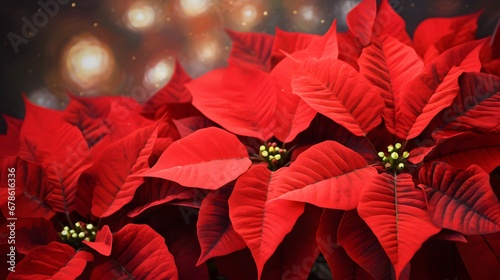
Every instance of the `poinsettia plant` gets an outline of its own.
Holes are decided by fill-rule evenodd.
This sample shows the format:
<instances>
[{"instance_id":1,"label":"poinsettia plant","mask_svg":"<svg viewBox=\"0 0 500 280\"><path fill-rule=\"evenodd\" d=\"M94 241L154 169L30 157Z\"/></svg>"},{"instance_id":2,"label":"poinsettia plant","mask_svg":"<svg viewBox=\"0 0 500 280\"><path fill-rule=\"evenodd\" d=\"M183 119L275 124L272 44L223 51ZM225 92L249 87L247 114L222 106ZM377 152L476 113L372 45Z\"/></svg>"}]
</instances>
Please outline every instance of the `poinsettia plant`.
<instances>
[{"instance_id":1,"label":"poinsettia plant","mask_svg":"<svg viewBox=\"0 0 500 280\"><path fill-rule=\"evenodd\" d=\"M326 260L334 279L491 279L500 274L500 214L498 168L500 164L500 51L499 35L477 40L475 34L478 13L454 18L427 19L419 25L412 40L405 31L405 23L386 0L377 5L375 0L364 0L347 15L348 32L337 32L335 21L324 36L277 31L275 35L227 31L233 42L228 65L192 80L178 63L171 81L143 105L128 97L72 98L64 112L41 108L26 101L26 117L21 121L6 117L8 132L0 137L2 170L16 169L16 192L11 191L4 173L0 184L2 219L6 224L12 216L6 197L15 196L17 266L7 279L116 279L308 279L316 260ZM2 246L8 248L8 239L2 239Z\"/></svg>"}]
</instances>

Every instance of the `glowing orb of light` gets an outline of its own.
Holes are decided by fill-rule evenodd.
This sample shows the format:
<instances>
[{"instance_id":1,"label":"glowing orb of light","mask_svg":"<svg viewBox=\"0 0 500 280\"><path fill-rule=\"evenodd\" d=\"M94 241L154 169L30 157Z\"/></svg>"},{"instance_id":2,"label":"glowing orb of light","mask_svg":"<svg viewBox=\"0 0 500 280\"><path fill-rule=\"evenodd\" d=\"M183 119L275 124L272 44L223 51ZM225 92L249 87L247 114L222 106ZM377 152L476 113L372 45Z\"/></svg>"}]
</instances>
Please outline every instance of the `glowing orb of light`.
<instances>
[{"instance_id":1,"label":"glowing orb of light","mask_svg":"<svg viewBox=\"0 0 500 280\"><path fill-rule=\"evenodd\" d=\"M129 7L126 13L126 17L128 24L131 29L136 29L138 30L145 29L152 26L155 20L155 11L153 7L146 3L142 2L136 2Z\"/></svg>"},{"instance_id":2,"label":"glowing orb of light","mask_svg":"<svg viewBox=\"0 0 500 280\"><path fill-rule=\"evenodd\" d=\"M148 69L146 70L144 78L144 86L149 89L159 88L164 86L168 82L172 76L174 72L174 66L172 62L167 59L161 59L155 63Z\"/></svg>"},{"instance_id":3,"label":"glowing orb of light","mask_svg":"<svg viewBox=\"0 0 500 280\"><path fill-rule=\"evenodd\" d=\"M63 108L63 104L60 99L53 94L51 93L49 89L45 87L41 87L36 89L28 94L28 99L35 104L36 104L43 107L55 109L59 110Z\"/></svg>"},{"instance_id":4,"label":"glowing orb of light","mask_svg":"<svg viewBox=\"0 0 500 280\"><path fill-rule=\"evenodd\" d=\"M219 42L214 38L208 38L199 42L197 45L195 52L197 57L201 62L208 63L212 63L219 59L221 47Z\"/></svg>"},{"instance_id":5,"label":"glowing orb of light","mask_svg":"<svg viewBox=\"0 0 500 280\"><path fill-rule=\"evenodd\" d=\"M88 89L104 82L110 77L114 69L115 63L110 49L96 38L89 35L78 37L68 44L63 53L63 75L67 77L73 82L77 84L82 89Z\"/></svg>"},{"instance_id":6,"label":"glowing orb of light","mask_svg":"<svg viewBox=\"0 0 500 280\"><path fill-rule=\"evenodd\" d=\"M205 12L206 12L210 5L210 1L208 0L180 0L180 7L183 13L188 16L191 17L197 16Z\"/></svg>"},{"instance_id":7,"label":"glowing orb of light","mask_svg":"<svg viewBox=\"0 0 500 280\"><path fill-rule=\"evenodd\" d=\"M307 21L311 21L315 19L317 16L316 12L315 7L308 5L306 6L301 7L300 12L301 15L303 19Z\"/></svg>"},{"instance_id":8,"label":"glowing orb of light","mask_svg":"<svg viewBox=\"0 0 500 280\"><path fill-rule=\"evenodd\" d=\"M242 25L248 27L246 28L250 28L254 26L258 17L258 13L257 8L253 5L248 4L248 5L243 6L241 9L241 15Z\"/></svg>"}]
</instances>

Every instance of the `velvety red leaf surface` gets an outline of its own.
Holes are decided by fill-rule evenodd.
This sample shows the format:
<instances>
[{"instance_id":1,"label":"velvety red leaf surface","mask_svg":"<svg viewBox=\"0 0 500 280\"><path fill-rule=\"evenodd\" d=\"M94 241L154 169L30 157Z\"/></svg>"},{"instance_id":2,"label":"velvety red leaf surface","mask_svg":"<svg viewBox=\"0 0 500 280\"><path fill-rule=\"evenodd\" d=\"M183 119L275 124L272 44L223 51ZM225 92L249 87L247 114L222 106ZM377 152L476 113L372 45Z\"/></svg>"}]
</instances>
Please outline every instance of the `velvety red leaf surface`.
<instances>
[{"instance_id":1,"label":"velvety red leaf surface","mask_svg":"<svg viewBox=\"0 0 500 280\"><path fill-rule=\"evenodd\" d=\"M172 120L179 133L181 137L182 138L200 129L205 128L212 126L215 126L215 123L214 123L205 117L203 116L191 116L193 117L188 117L176 120Z\"/></svg>"},{"instance_id":2,"label":"velvety red leaf surface","mask_svg":"<svg viewBox=\"0 0 500 280\"><path fill-rule=\"evenodd\" d=\"M71 124L78 127L87 141L88 146L92 148L92 155L96 158L101 152L108 145L143 127L153 123L140 114L141 107L134 98L122 96L112 96L89 98L77 97L70 94L71 100L64 112L64 119Z\"/></svg>"},{"instance_id":3,"label":"velvety red leaf surface","mask_svg":"<svg viewBox=\"0 0 500 280\"><path fill-rule=\"evenodd\" d=\"M339 54L338 45L336 25L336 20L334 20L328 31L322 36L317 38L314 38L310 44L302 51L297 52L291 55L301 61L308 57L314 57L318 59L337 59Z\"/></svg>"},{"instance_id":4,"label":"velvety red leaf surface","mask_svg":"<svg viewBox=\"0 0 500 280\"><path fill-rule=\"evenodd\" d=\"M280 200L274 201L270 201L274 191L274 186L276 182L276 177L286 169L280 169L276 172L272 172L264 165L255 165L237 180L232 194L229 200L229 212L231 221L236 232L240 234L250 249L257 268L259 277L263 270L264 265L271 256L282 241L286 234L290 232L297 219L304 210L304 205L296 202Z\"/></svg>"},{"instance_id":5,"label":"velvety red leaf surface","mask_svg":"<svg viewBox=\"0 0 500 280\"><path fill-rule=\"evenodd\" d=\"M500 230L500 203L493 192L489 183L489 175L477 166L473 165L464 170L462 169L454 168L449 164L441 162L434 162L429 166L424 166L419 173L420 182L419 187L424 190L428 209L431 218L434 223L441 227L457 231L466 235L472 235L492 233L496 232Z\"/></svg>"},{"instance_id":6,"label":"velvety red leaf surface","mask_svg":"<svg viewBox=\"0 0 500 280\"><path fill-rule=\"evenodd\" d=\"M294 279L294 277L300 279L306 279L310 274L313 266L320 252L316 240L316 233L313 229L318 228L321 216L323 211L319 208L311 205L306 205L303 214L300 216L292 230L284 239L273 255L266 264L263 272L262 279ZM278 277L270 278L274 273Z\"/></svg>"},{"instance_id":7,"label":"velvety red leaf surface","mask_svg":"<svg viewBox=\"0 0 500 280\"><path fill-rule=\"evenodd\" d=\"M317 243L330 268L334 279L343 279L347 280L362 279L374 279L370 274L348 256L344 248L337 244L338 242L338 232L340 223L345 212L337 210L330 210L328 209L323 212L316 235Z\"/></svg>"},{"instance_id":8,"label":"velvety red leaf surface","mask_svg":"<svg viewBox=\"0 0 500 280\"><path fill-rule=\"evenodd\" d=\"M477 20L481 13L479 12L473 14L448 18L430 18L423 21L419 24L415 30L413 39L415 49L420 56L426 61L430 61L446 50L464 43L475 40L477 25Z\"/></svg>"},{"instance_id":9,"label":"velvety red leaf surface","mask_svg":"<svg viewBox=\"0 0 500 280\"><path fill-rule=\"evenodd\" d=\"M47 245L53 241L59 241L60 239L55 229L51 222L42 218L25 218L17 220L15 232L16 249L19 253L26 254L31 250L37 247ZM4 226L5 230L9 230L8 226ZM11 234L6 231L6 236Z\"/></svg>"},{"instance_id":10,"label":"velvety red leaf surface","mask_svg":"<svg viewBox=\"0 0 500 280\"><path fill-rule=\"evenodd\" d=\"M145 183L138 188L131 204L133 208L128 214L129 217L134 218L140 215L147 210L176 200L186 200L192 198L195 194L193 188L186 188L174 182L155 178L144 178Z\"/></svg>"},{"instance_id":11,"label":"velvety red leaf surface","mask_svg":"<svg viewBox=\"0 0 500 280\"><path fill-rule=\"evenodd\" d=\"M396 116L398 120L397 132L396 136L402 139L412 139L419 135L436 115L443 109L451 105L459 91L458 78L464 71L478 71L481 66L478 55L479 54L480 46L484 41L479 40L460 45L446 51L424 67L423 71L418 76L404 84L402 89L405 94L401 95L400 103L396 105Z\"/></svg>"},{"instance_id":12,"label":"velvety red leaf surface","mask_svg":"<svg viewBox=\"0 0 500 280\"><path fill-rule=\"evenodd\" d=\"M229 254L242 249L246 247L246 243L238 233L234 230L229 217L229 212L228 199L230 196L233 188L230 186L226 186L210 192L202 202L199 213L197 224L197 234L201 249L201 255L196 265L200 265L210 258Z\"/></svg>"},{"instance_id":13,"label":"velvety red leaf surface","mask_svg":"<svg viewBox=\"0 0 500 280\"><path fill-rule=\"evenodd\" d=\"M399 105L401 97L401 90L404 83L410 80L420 73L423 68L423 64L415 52L412 47L406 45L393 37L385 36L373 41L371 45L363 49L362 53L358 61L360 69L360 73L364 76L377 87L385 103L385 107L382 113L385 125L392 134L396 134L396 128L398 121L396 115L395 107Z\"/></svg>"},{"instance_id":14,"label":"velvety red leaf surface","mask_svg":"<svg viewBox=\"0 0 500 280\"><path fill-rule=\"evenodd\" d=\"M377 10L377 5L376 1L372 0L363 0L347 14L347 24L350 32L361 46L364 47L369 45L371 40L373 30L373 26L375 21Z\"/></svg>"},{"instance_id":15,"label":"velvety red leaf surface","mask_svg":"<svg viewBox=\"0 0 500 280\"><path fill-rule=\"evenodd\" d=\"M140 279L178 279L176 266L173 257L165 244L165 239L146 225L141 225L129 224L113 235L113 242L111 254L112 258L110 258L104 263L96 267L93 271L91 277L93 279L111 279L120 278L125 276Z\"/></svg>"},{"instance_id":16,"label":"velvety red leaf surface","mask_svg":"<svg viewBox=\"0 0 500 280\"><path fill-rule=\"evenodd\" d=\"M340 125L334 122L330 119L320 114L318 114L306 130L299 134L297 138L292 143L303 148L309 145L319 143L328 140L333 140L355 151L368 161L371 162L380 160L373 148L372 145L368 139L378 139L379 136L371 137L372 132L366 137L356 136ZM387 139L380 139L385 142Z\"/></svg>"},{"instance_id":17,"label":"velvety red leaf surface","mask_svg":"<svg viewBox=\"0 0 500 280\"><path fill-rule=\"evenodd\" d=\"M439 233L433 236L432 239L436 239L448 241L453 241L466 243L467 241L466 237L462 234L458 232L452 230L446 229L442 229Z\"/></svg>"},{"instance_id":18,"label":"velvety red leaf surface","mask_svg":"<svg viewBox=\"0 0 500 280\"><path fill-rule=\"evenodd\" d=\"M482 134L470 133L463 133L451 138L438 139L436 146L426 149L430 149L427 154L426 159L428 162L433 161L444 161L458 168L466 169L473 164L480 166L487 174L493 171L496 167L500 165L500 133L496 132L489 133Z\"/></svg>"},{"instance_id":19,"label":"velvety red leaf surface","mask_svg":"<svg viewBox=\"0 0 500 280\"><path fill-rule=\"evenodd\" d=\"M43 171L45 181L40 185L44 190L43 201L52 208L55 212L68 213L74 211L77 205L76 200L77 183L80 175L93 164L90 159L90 151L84 138L78 128L64 121L60 112L55 111L36 106L26 100L26 115L21 133L21 147L18 156L27 161L33 162L40 165Z\"/></svg>"},{"instance_id":20,"label":"velvety red leaf surface","mask_svg":"<svg viewBox=\"0 0 500 280\"><path fill-rule=\"evenodd\" d=\"M40 165L22 160L16 156L4 157L0 162L0 166L4 169L15 167L16 181L15 183L16 191L15 201L17 205L23 205L23 207L17 207L15 213L17 218L43 218L48 220L54 216L56 212L46 203L42 200L48 193L48 189L41 187L45 181L43 171ZM5 217L8 217L8 173L4 172L3 174L0 174L0 199L3 199L0 203L2 212Z\"/></svg>"},{"instance_id":21,"label":"velvety red leaf surface","mask_svg":"<svg viewBox=\"0 0 500 280\"><path fill-rule=\"evenodd\" d=\"M198 187L208 189L216 189L233 180L246 171L251 164L248 154L245 148L234 135L218 128L211 127L196 131L196 132L174 143L167 148L161 156L156 164L149 170L140 174L141 176L156 177L174 181L184 186L191 187Z\"/></svg>"},{"instance_id":22,"label":"velvety red leaf surface","mask_svg":"<svg viewBox=\"0 0 500 280\"><path fill-rule=\"evenodd\" d=\"M379 114L383 109L384 103L377 90L363 76L359 74L349 65L342 61L334 59L321 59L309 58L299 65L292 78L292 85L293 93L298 95L313 108L320 113L325 115L346 128L354 134L358 136L363 136L376 127L381 121Z\"/></svg>"},{"instance_id":23,"label":"velvety red leaf surface","mask_svg":"<svg viewBox=\"0 0 500 280\"><path fill-rule=\"evenodd\" d=\"M274 113L275 125L273 132L276 138L285 143L289 142L295 138L298 134L307 128L315 116L317 112L312 108L298 96L293 94L291 84L293 70L296 62L289 58L285 58L275 66L270 75L273 79L276 91L276 105Z\"/></svg>"},{"instance_id":24,"label":"velvety red leaf surface","mask_svg":"<svg viewBox=\"0 0 500 280\"><path fill-rule=\"evenodd\" d=\"M426 209L425 199L421 191L415 187L410 174L406 174L392 175L388 173L383 173L376 176L374 180L362 189L358 210L359 214L371 229L378 239L394 266L397 279L415 253L428 238L440 231L440 228L433 224Z\"/></svg>"},{"instance_id":25,"label":"velvety red leaf surface","mask_svg":"<svg viewBox=\"0 0 500 280\"><path fill-rule=\"evenodd\" d=\"M412 41L406 31L406 24L404 20L399 14L404 10L402 3L392 1L388 0L382 0L379 5L373 28L374 37L389 36L395 38L406 45L412 46ZM373 37L372 40L373 43Z\"/></svg>"},{"instance_id":26,"label":"velvety red leaf surface","mask_svg":"<svg viewBox=\"0 0 500 280\"><path fill-rule=\"evenodd\" d=\"M377 170L367 164L364 158L355 152L334 141L325 141L310 148L298 156L288 169L285 169L282 176L277 179L276 190L280 195L277 199L282 199L301 202L305 202L326 208L349 210L357 207L361 189L377 174Z\"/></svg>"},{"instance_id":27,"label":"velvety red leaf surface","mask_svg":"<svg viewBox=\"0 0 500 280\"><path fill-rule=\"evenodd\" d=\"M311 43L314 38L318 38L318 35L296 32L288 32L276 27L274 40L272 50L271 65L273 66L277 64L286 57L285 53L290 54L296 51L304 49Z\"/></svg>"},{"instance_id":28,"label":"velvety red leaf surface","mask_svg":"<svg viewBox=\"0 0 500 280\"><path fill-rule=\"evenodd\" d=\"M280 245L264 266L261 276L262 280L287 279L307 279L313 265L320 251L316 243L314 229L318 227L319 219L323 210L316 207L306 205L304 213L300 216L292 230L284 239ZM257 279L257 269L253 266L247 265L253 261L251 253L247 248L222 257L215 258L219 274L230 279L252 280Z\"/></svg>"},{"instance_id":29,"label":"velvety red leaf surface","mask_svg":"<svg viewBox=\"0 0 500 280\"><path fill-rule=\"evenodd\" d=\"M109 226L105 225L105 226L98 230L98 231L95 237L95 241L92 242L88 241L83 241L83 243L93 249L100 254L104 256L108 256L111 254L113 241L113 236L110 230Z\"/></svg>"},{"instance_id":30,"label":"velvety red leaf surface","mask_svg":"<svg viewBox=\"0 0 500 280\"><path fill-rule=\"evenodd\" d=\"M58 279L63 280L70 279L74 279L82 273L87 263L88 262L93 260L93 256L89 252L81 251L76 252L73 248L68 245L57 242L53 242L47 245L38 247L30 251L22 261L15 266L16 273L10 273L7 279Z\"/></svg>"},{"instance_id":31,"label":"velvety red leaf surface","mask_svg":"<svg viewBox=\"0 0 500 280\"><path fill-rule=\"evenodd\" d=\"M452 105L436 116L431 125L433 132L432 137L436 139L455 131L465 131L481 133L488 132L500 125L500 113L495 109L500 99L500 77L489 74L477 73L463 73L459 78L458 83L460 87L460 91L454 100Z\"/></svg>"},{"instance_id":32,"label":"velvety red leaf surface","mask_svg":"<svg viewBox=\"0 0 500 280\"><path fill-rule=\"evenodd\" d=\"M141 114L150 119L158 119L168 111L168 104L184 103L191 102L192 96L184 85L192 80L182 67L178 61L176 61L174 71L171 78L167 84L146 101L142 107Z\"/></svg>"},{"instance_id":33,"label":"velvety red leaf surface","mask_svg":"<svg viewBox=\"0 0 500 280\"><path fill-rule=\"evenodd\" d=\"M355 211L347 211L343 216L338 231L338 242L345 250L349 257L372 275L374 279L391 279L394 275L394 270L390 260L376 237L364 221L359 216Z\"/></svg>"},{"instance_id":34,"label":"velvety red leaf surface","mask_svg":"<svg viewBox=\"0 0 500 280\"><path fill-rule=\"evenodd\" d=\"M463 261L472 279L493 279L497 278L500 272L500 236L499 232L494 234L467 236L468 243L457 243L457 246Z\"/></svg>"},{"instance_id":35,"label":"velvety red leaf surface","mask_svg":"<svg viewBox=\"0 0 500 280\"><path fill-rule=\"evenodd\" d=\"M3 119L5 120L7 129L6 134L0 134L0 156L6 156L13 155L17 154L20 146L19 137L20 132L22 123L22 121L12 117L6 115L2 115Z\"/></svg>"},{"instance_id":36,"label":"velvety red leaf surface","mask_svg":"<svg viewBox=\"0 0 500 280\"><path fill-rule=\"evenodd\" d=\"M270 70L270 60L272 52L272 48L274 41L274 36L265 33L243 32L238 32L230 30L226 30L227 33L232 41L230 56L228 60L228 65L249 67L262 70L266 72Z\"/></svg>"},{"instance_id":37,"label":"velvety red leaf surface","mask_svg":"<svg viewBox=\"0 0 500 280\"><path fill-rule=\"evenodd\" d=\"M99 217L105 217L111 215L133 199L136 190L144 181L142 177L132 176L148 170L148 159L152 152L154 144L157 138L158 129L156 125L152 125L141 129L118 141L108 146L96 161L96 167L99 171L96 177L96 185L94 191L91 210L93 215Z\"/></svg>"},{"instance_id":38,"label":"velvety red leaf surface","mask_svg":"<svg viewBox=\"0 0 500 280\"><path fill-rule=\"evenodd\" d=\"M225 69L220 69L214 70L187 84L187 86L193 96L193 105L202 112L209 118L233 133L240 135L258 138L265 141L272 137L273 129L275 124L274 109L276 106L276 100L275 87L272 78L266 73L260 70L239 66L231 66Z\"/></svg>"}]
</instances>

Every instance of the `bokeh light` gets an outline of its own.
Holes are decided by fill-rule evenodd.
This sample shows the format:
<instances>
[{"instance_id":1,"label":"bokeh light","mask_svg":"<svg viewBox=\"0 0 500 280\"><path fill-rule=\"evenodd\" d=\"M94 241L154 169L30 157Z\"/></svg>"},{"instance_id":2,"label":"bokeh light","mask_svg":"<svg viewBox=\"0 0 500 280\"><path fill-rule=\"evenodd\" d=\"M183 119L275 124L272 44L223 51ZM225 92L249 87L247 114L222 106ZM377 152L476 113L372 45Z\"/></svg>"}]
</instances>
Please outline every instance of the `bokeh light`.
<instances>
[{"instance_id":1,"label":"bokeh light","mask_svg":"<svg viewBox=\"0 0 500 280\"><path fill-rule=\"evenodd\" d=\"M221 53L221 49L222 49L221 45L217 40L217 39L210 37L209 37L204 40L201 40L196 44L195 51L197 58L202 62L206 64L210 64L218 60Z\"/></svg>"},{"instance_id":2,"label":"bokeh light","mask_svg":"<svg viewBox=\"0 0 500 280\"><path fill-rule=\"evenodd\" d=\"M222 18L226 19L226 24L232 29L240 31L247 31L251 30L255 28L260 24L262 24L262 19L267 12L264 8L264 4L260 0L252 1L241 1L235 2L231 9L230 13L223 14Z\"/></svg>"},{"instance_id":3,"label":"bokeh light","mask_svg":"<svg viewBox=\"0 0 500 280\"><path fill-rule=\"evenodd\" d=\"M156 90L162 87L169 81L172 76L174 72L174 66L173 59L164 58L162 59L156 59L146 70L143 83L147 90L157 89Z\"/></svg>"},{"instance_id":4,"label":"bokeh light","mask_svg":"<svg viewBox=\"0 0 500 280\"><path fill-rule=\"evenodd\" d=\"M309 31L314 30L321 22L323 18L322 14L317 6L309 5L303 5L298 9L298 13L297 14L294 18L295 18L297 23L301 26L301 29Z\"/></svg>"},{"instance_id":5,"label":"bokeh light","mask_svg":"<svg viewBox=\"0 0 500 280\"><path fill-rule=\"evenodd\" d=\"M113 55L109 47L104 44L96 38L94 36L86 34L74 38L63 50L63 66L61 70L63 75L83 90L90 89L96 86L101 85L107 81L111 76L114 70L115 66Z\"/></svg>"},{"instance_id":6,"label":"bokeh light","mask_svg":"<svg viewBox=\"0 0 500 280\"><path fill-rule=\"evenodd\" d=\"M59 110L64 107L64 103L56 96L46 87L40 87L28 93L27 92L27 96L30 101L40 106Z\"/></svg>"},{"instance_id":7,"label":"bokeh light","mask_svg":"<svg viewBox=\"0 0 500 280\"><path fill-rule=\"evenodd\" d=\"M131 29L136 30L142 30L146 29L150 27L154 24L156 16L155 14L155 10L152 6L147 3L143 2L136 2L131 5L126 12L126 16L127 24Z\"/></svg>"},{"instance_id":8,"label":"bokeh light","mask_svg":"<svg viewBox=\"0 0 500 280\"><path fill-rule=\"evenodd\" d=\"M206 12L210 6L210 1L208 0L180 0L180 7L182 12L187 16L192 17L200 15Z\"/></svg>"}]
</instances>

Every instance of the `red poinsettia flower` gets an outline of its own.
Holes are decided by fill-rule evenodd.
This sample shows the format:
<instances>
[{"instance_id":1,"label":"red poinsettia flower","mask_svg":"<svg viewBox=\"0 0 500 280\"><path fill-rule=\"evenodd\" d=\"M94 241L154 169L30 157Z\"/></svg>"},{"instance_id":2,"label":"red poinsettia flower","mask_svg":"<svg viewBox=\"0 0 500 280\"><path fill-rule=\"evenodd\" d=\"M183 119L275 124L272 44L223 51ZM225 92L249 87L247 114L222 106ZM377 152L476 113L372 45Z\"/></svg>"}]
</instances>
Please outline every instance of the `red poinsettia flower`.
<instances>
[{"instance_id":1,"label":"red poinsettia flower","mask_svg":"<svg viewBox=\"0 0 500 280\"><path fill-rule=\"evenodd\" d=\"M195 106L210 119L232 133L257 138L262 142L276 139L287 145L311 135L328 134L323 142L317 137L308 143L315 144L303 152L287 165L281 164L283 144L255 144L250 151L233 135L218 128L201 129L169 146L152 169L142 174L175 181L182 185L217 190L236 179L231 195L228 191L216 199L229 201L216 215L230 218L209 221L222 226L224 232L209 240L199 231L200 243L225 248L212 256L235 251L242 246L232 229L241 236L256 262L259 277L266 263L295 224L306 203L333 210L325 211L319 226L318 241L333 240L342 248L320 245L335 276L340 277L360 271L369 279L410 278L410 262L424 243L432 237L460 242L467 236L500 232L500 205L489 183L488 174L499 165L498 127L500 119L495 109L499 95L499 77L481 73L479 55L485 40L474 41L475 20L478 15L438 20L443 28L436 30L432 38L424 36L435 20L429 20L419 27L412 43L405 31L404 22L384 0L377 9L375 1L364 1L348 15L349 33L337 34L334 26L322 37L277 32L274 43L265 43L269 36L231 33L235 45L227 68L213 71L187 84ZM309 107L332 121L319 118L312 122L312 113L304 120L302 110ZM254 157L264 159L268 164L250 164ZM210 209L211 198L200 210L200 214ZM454 37L458 26L465 26L463 32Z\"/></svg>"},{"instance_id":2,"label":"red poinsettia flower","mask_svg":"<svg viewBox=\"0 0 500 280\"><path fill-rule=\"evenodd\" d=\"M126 275L167 279L177 278L177 271L172 254L168 250L163 237L148 226L132 224L132 220L122 219L125 204L130 209L141 207L146 209L151 201L160 200L149 194L146 200L139 195L152 192L146 188L152 183L131 175L148 170L150 159L156 160L155 149L162 150L180 136L166 116L155 123L139 116L140 106L131 99L119 97L117 98L73 99L65 112L41 108L26 101L26 115L15 143L20 143L18 150L2 157L3 168L15 169L16 184L14 193L10 192L6 179L2 181L1 189L3 218L16 218L16 253L25 258L16 258L16 265L7 279L19 279L45 277L60 279L76 278L80 275L93 278L111 278ZM178 190L170 199L189 197L183 190ZM7 196L14 196L15 210L7 203ZM168 195L164 195L162 203L168 202ZM9 126L9 137L11 141L10 132L15 126ZM133 200L139 186L138 198Z\"/></svg>"}]
</instances>

